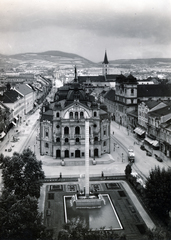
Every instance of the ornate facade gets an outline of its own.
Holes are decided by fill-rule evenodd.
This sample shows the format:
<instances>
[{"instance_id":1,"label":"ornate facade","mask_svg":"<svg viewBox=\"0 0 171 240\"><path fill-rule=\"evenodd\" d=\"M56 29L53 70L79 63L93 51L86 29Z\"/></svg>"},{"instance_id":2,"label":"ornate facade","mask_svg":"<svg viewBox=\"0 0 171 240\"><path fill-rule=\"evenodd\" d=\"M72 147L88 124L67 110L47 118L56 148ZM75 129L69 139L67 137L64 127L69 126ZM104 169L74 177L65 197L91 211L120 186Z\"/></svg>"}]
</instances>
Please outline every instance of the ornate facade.
<instances>
[{"instance_id":1,"label":"ornate facade","mask_svg":"<svg viewBox=\"0 0 171 240\"><path fill-rule=\"evenodd\" d=\"M127 127L128 125L128 123L127 114L131 112L137 108L137 83L138 85L137 79L130 75L127 77L121 74L121 75L117 77L116 82L115 98L116 110L115 117L115 121L119 123L119 124Z\"/></svg>"},{"instance_id":2,"label":"ornate facade","mask_svg":"<svg viewBox=\"0 0 171 240\"><path fill-rule=\"evenodd\" d=\"M93 158L96 157L101 157L102 154L110 152L110 118L107 112L103 109L101 107L100 103L95 101L94 97L89 95L85 90L78 82L76 71L75 72L75 77L74 82L64 86L60 88L55 95L54 102L50 103L45 103L42 108L40 123L40 155L47 155L51 156L55 158L85 158L85 121L89 119L89 156Z\"/></svg>"}]
</instances>

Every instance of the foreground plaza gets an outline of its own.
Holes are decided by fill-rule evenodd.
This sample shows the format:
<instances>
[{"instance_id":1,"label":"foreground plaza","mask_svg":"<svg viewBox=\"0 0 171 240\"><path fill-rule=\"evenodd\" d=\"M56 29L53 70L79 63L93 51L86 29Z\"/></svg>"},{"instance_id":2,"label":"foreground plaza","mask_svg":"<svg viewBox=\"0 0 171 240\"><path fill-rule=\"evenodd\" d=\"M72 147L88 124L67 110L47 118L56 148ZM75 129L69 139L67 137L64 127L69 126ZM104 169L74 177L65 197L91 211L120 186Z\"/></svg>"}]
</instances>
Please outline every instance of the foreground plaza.
<instances>
[{"instance_id":1,"label":"foreground plaza","mask_svg":"<svg viewBox=\"0 0 171 240\"><path fill-rule=\"evenodd\" d=\"M119 176L97 177L90 177L90 190L94 193L99 193L103 195L107 201L101 208L91 209L76 209L69 201L74 194L78 194L80 190L79 182L77 177L67 178L47 178L41 190L41 198L39 204L40 210L42 209L44 216L44 223L50 231L52 229L56 238L59 231L68 220L79 219L86 222L87 226L92 229L98 229L105 226L105 230L114 229L118 232L126 233L127 239L143 239L143 235L147 227L151 229L155 226L151 219L142 206L126 181L125 175Z\"/></svg>"}]
</instances>

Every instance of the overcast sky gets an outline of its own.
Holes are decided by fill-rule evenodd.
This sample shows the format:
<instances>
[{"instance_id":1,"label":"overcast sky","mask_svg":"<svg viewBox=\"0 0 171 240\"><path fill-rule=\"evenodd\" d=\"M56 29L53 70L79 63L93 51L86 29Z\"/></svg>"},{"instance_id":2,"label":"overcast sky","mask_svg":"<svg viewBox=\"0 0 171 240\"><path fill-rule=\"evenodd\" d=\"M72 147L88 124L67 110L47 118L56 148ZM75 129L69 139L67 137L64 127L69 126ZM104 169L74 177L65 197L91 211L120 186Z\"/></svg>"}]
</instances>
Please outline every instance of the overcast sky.
<instances>
[{"instance_id":1,"label":"overcast sky","mask_svg":"<svg viewBox=\"0 0 171 240\"><path fill-rule=\"evenodd\" d=\"M116 59L167 57L171 57L171 0L0 0L0 53L5 54L11 54L27 52L39 52L51 50L56 50L78 54L95 62L103 60L105 49L107 52L109 61Z\"/></svg>"}]
</instances>

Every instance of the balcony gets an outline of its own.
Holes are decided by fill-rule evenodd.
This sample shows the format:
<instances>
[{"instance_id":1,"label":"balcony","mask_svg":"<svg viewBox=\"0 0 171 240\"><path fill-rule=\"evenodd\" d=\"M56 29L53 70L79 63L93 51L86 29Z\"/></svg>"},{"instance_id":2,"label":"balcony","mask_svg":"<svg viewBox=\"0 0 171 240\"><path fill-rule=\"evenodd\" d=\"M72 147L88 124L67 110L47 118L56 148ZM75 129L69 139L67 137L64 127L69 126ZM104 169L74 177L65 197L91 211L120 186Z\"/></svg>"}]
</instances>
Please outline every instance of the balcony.
<instances>
[{"instance_id":1,"label":"balcony","mask_svg":"<svg viewBox=\"0 0 171 240\"><path fill-rule=\"evenodd\" d=\"M62 138L70 138L70 134L64 134L63 133Z\"/></svg>"},{"instance_id":2,"label":"balcony","mask_svg":"<svg viewBox=\"0 0 171 240\"><path fill-rule=\"evenodd\" d=\"M81 134L74 134L74 138L81 138Z\"/></svg>"}]
</instances>

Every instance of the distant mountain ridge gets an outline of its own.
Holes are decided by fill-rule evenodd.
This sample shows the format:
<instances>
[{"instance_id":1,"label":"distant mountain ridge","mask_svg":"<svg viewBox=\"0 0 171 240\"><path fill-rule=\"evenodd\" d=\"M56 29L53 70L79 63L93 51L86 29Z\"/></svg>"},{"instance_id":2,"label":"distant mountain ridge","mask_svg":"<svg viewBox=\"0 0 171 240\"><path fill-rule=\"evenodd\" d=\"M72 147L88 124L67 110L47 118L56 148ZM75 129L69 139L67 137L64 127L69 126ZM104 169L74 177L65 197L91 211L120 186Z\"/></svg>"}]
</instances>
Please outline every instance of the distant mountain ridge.
<instances>
[{"instance_id":1,"label":"distant mountain ridge","mask_svg":"<svg viewBox=\"0 0 171 240\"><path fill-rule=\"evenodd\" d=\"M87 63L91 63L93 64L95 63L79 55L73 53L69 53L60 51L56 51L50 50L52 51L38 52L34 52L22 53L10 55L4 55L0 54L0 56L1 56L14 59L23 60L31 60L32 58L36 59L40 59L40 57L43 61L44 56L46 60L52 61L54 60L50 58L53 57L65 58L76 59L80 59L87 62Z\"/></svg>"},{"instance_id":2,"label":"distant mountain ridge","mask_svg":"<svg viewBox=\"0 0 171 240\"><path fill-rule=\"evenodd\" d=\"M109 60L109 65L110 63L113 64L153 64L157 62L162 63L162 62L165 63L171 63L171 58L146 58L142 59L123 59L113 60Z\"/></svg>"},{"instance_id":3,"label":"distant mountain ridge","mask_svg":"<svg viewBox=\"0 0 171 240\"><path fill-rule=\"evenodd\" d=\"M53 57L72 58L79 58L90 63L95 64L101 64L103 60L103 58L101 62L98 62L96 63L77 54L60 51L54 50L48 50L50 51L40 52L35 52L21 53L17 54L9 55L0 54L0 57L11 58L21 60L26 60L26 56L27 57L29 61L32 57L36 58L36 55L38 59L41 57L45 56L50 58L51 56ZM142 59L138 58L139 59L122 59L110 60L109 58L109 64L153 64L154 62L158 62L171 63L171 58L146 58ZM53 59L48 59L51 60Z\"/></svg>"},{"instance_id":4,"label":"distant mountain ridge","mask_svg":"<svg viewBox=\"0 0 171 240\"><path fill-rule=\"evenodd\" d=\"M63 68L66 67L70 67L75 65L79 68L100 68L102 67L103 57L101 62L96 62L96 63L89 60L77 54L60 51L52 50L48 51L42 52L32 52L9 55L0 54L0 67L3 69L8 68L9 65L11 69L12 68L16 68L20 66L31 69L35 66L40 67L54 67L54 69L57 65L58 67L62 66ZM171 58L147 58L143 59L120 59L112 60L108 59L109 61L109 67L113 68L112 67L112 65L118 65L119 68L126 68L130 71L131 67L142 67L149 68L158 66L162 69L171 67Z\"/></svg>"}]
</instances>

